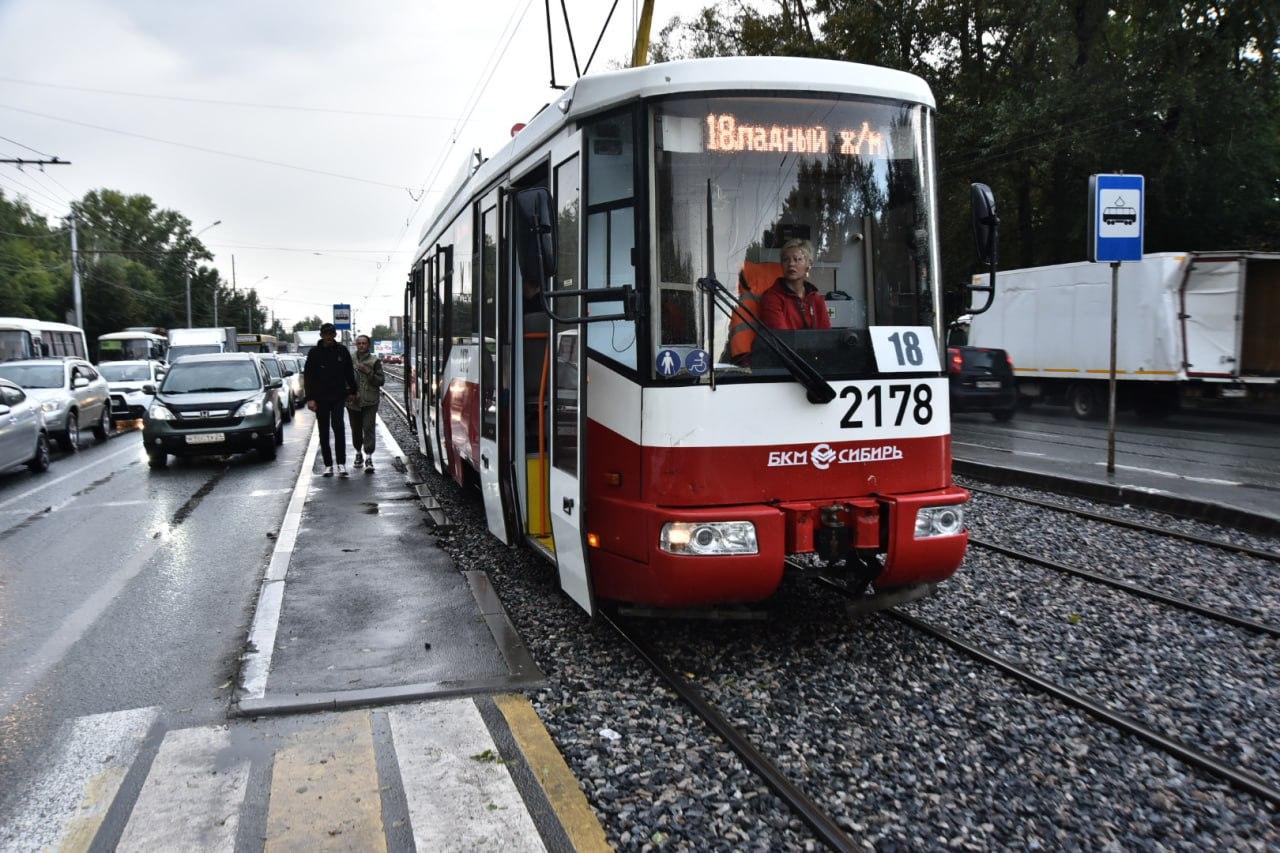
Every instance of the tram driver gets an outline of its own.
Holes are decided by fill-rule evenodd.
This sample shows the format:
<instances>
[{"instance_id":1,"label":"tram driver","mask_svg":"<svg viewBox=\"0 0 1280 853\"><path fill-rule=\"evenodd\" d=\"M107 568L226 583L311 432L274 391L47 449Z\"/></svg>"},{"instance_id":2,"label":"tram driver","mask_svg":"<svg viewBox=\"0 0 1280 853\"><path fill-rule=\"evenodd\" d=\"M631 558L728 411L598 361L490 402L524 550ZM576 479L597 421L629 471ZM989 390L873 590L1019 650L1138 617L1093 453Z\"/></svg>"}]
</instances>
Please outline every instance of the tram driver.
<instances>
[{"instance_id":1,"label":"tram driver","mask_svg":"<svg viewBox=\"0 0 1280 853\"><path fill-rule=\"evenodd\" d=\"M831 324L825 299L807 278L814 261L814 248L807 239L790 239L782 246L780 260L784 274L761 296L760 320L768 327L776 330L831 329Z\"/></svg>"}]
</instances>

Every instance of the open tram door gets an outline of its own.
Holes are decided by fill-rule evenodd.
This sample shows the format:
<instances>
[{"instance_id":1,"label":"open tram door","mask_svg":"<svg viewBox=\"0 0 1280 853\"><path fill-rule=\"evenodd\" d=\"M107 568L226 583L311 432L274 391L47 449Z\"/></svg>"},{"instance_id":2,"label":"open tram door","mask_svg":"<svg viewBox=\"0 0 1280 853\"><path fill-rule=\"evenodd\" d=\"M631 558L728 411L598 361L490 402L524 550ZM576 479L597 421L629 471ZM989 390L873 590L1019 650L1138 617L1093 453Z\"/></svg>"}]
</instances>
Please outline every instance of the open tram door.
<instances>
[{"instance_id":1,"label":"open tram door","mask_svg":"<svg viewBox=\"0 0 1280 853\"><path fill-rule=\"evenodd\" d=\"M585 556L582 512L585 507L582 480L582 437L585 433L585 359L579 333L580 300L575 293L581 280L578 246L580 229L581 137L580 131L552 146L550 191L540 186L519 191L514 198L515 232L521 275L536 277L542 285L542 304L550 320L546 350L545 410L540 416L546 432L545 500L561 588L590 615L595 616L595 601ZM529 483L530 494L540 485Z\"/></svg>"}]
</instances>

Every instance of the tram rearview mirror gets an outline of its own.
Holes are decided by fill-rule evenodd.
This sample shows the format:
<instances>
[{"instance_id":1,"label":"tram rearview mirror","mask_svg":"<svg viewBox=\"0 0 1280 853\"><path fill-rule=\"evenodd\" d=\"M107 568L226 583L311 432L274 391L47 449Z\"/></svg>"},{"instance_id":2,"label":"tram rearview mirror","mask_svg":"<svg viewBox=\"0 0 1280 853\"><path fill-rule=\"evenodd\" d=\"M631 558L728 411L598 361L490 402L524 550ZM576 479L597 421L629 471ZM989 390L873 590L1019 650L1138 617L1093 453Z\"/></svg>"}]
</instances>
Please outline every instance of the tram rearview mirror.
<instances>
[{"instance_id":1,"label":"tram rearview mirror","mask_svg":"<svg viewBox=\"0 0 1280 853\"><path fill-rule=\"evenodd\" d=\"M519 262L522 274L536 279L544 287L547 279L555 275L557 266L556 231L551 194L546 187L532 187L518 191L515 196L515 212Z\"/></svg>"},{"instance_id":2,"label":"tram rearview mirror","mask_svg":"<svg viewBox=\"0 0 1280 853\"><path fill-rule=\"evenodd\" d=\"M980 264L984 266L994 266L998 259L998 229L999 221L993 192L988 185L974 182L971 186L971 198L972 218L976 249Z\"/></svg>"}]
</instances>

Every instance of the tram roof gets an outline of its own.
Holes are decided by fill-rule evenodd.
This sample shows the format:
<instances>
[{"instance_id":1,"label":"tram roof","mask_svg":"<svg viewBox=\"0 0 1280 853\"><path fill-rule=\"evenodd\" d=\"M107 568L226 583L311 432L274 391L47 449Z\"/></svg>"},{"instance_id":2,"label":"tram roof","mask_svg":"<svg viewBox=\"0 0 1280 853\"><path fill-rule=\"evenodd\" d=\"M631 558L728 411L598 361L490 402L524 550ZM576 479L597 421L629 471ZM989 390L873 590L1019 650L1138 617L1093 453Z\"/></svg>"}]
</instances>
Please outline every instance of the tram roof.
<instances>
[{"instance_id":1,"label":"tram roof","mask_svg":"<svg viewBox=\"0 0 1280 853\"><path fill-rule=\"evenodd\" d=\"M916 75L883 67L832 60L785 57L728 57L675 61L596 74L578 79L556 102L542 109L510 142L483 163L466 179L448 189L448 194L420 233L419 245L458 207L460 190L468 186L483 187L567 124L635 100L674 94L701 92L784 91L856 95L924 104L932 109L936 104L928 84Z\"/></svg>"}]
</instances>

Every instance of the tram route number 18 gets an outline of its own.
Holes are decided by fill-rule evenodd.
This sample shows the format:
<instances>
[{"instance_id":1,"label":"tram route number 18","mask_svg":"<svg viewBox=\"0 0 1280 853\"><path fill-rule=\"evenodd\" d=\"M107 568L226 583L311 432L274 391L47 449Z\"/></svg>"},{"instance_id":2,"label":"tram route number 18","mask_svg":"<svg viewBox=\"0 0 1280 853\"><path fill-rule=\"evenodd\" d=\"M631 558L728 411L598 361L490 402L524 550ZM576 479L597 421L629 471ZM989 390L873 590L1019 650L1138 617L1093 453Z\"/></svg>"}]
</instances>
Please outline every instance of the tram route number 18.
<instances>
[{"instance_id":1,"label":"tram route number 18","mask_svg":"<svg viewBox=\"0 0 1280 853\"><path fill-rule=\"evenodd\" d=\"M940 367L934 333L929 326L877 326L870 329L873 347L878 371L882 373L922 373L939 371Z\"/></svg>"},{"instance_id":2,"label":"tram route number 18","mask_svg":"<svg viewBox=\"0 0 1280 853\"><path fill-rule=\"evenodd\" d=\"M902 427L909 410L912 421L921 426L931 423L934 415L932 387L928 384L892 383L887 385L874 385L864 393L858 386L849 386L840 391L840 397L849 401L849 406L840 423L842 428L859 429L864 427L864 420L855 418L861 408L861 418L871 417L873 428L891 425L895 427ZM868 406L862 409L864 402Z\"/></svg>"}]
</instances>

